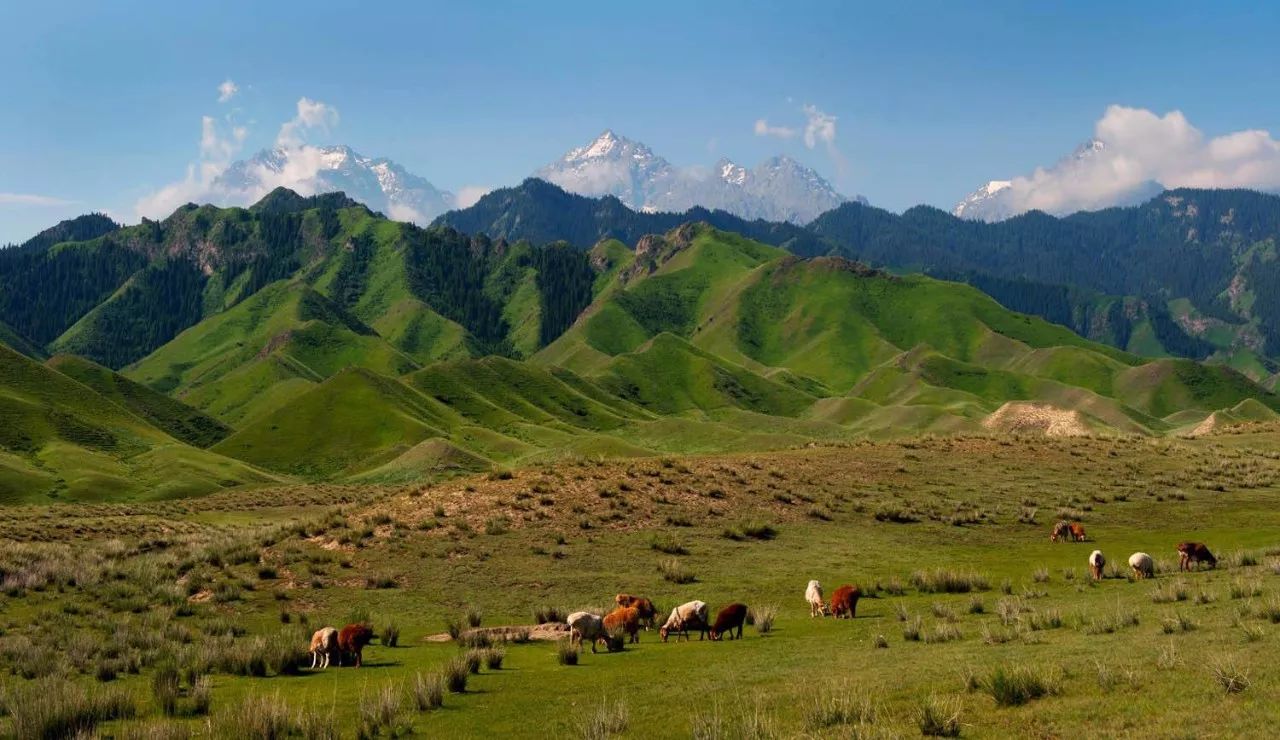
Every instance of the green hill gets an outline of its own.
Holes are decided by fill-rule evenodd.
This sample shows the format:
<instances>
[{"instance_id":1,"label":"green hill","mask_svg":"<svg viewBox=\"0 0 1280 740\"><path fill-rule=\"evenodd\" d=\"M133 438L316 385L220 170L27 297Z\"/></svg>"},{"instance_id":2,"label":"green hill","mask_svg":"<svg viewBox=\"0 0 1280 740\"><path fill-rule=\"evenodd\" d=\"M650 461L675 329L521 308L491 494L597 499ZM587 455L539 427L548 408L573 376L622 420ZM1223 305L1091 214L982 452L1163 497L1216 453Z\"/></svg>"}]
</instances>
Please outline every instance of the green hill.
<instances>
[{"instance_id":1,"label":"green hill","mask_svg":"<svg viewBox=\"0 0 1280 740\"><path fill-rule=\"evenodd\" d=\"M8 503L57 500L95 501L153 499L198 495L235 486L272 480L269 476L241 463L182 443L70 377L0 345L0 501Z\"/></svg>"},{"instance_id":2,"label":"green hill","mask_svg":"<svg viewBox=\"0 0 1280 740\"><path fill-rule=\"evenodd\" d=\"M43 360L46 355L42 349L20 335L10 327L0 321L0 343L26 356L36 360Z\"/></svg>"},{"instance_id":3,"label":"green hill","mask_svg":"<svg viewBox=\"0 0 1280 740\"><path fill-rule=\"evenodd\" d=\"M1190 412L1203 416L1252 398L1268 408L1280 408L1280 399L1228 368L1172 359L1153 362L1083 338L1061 326L1007 310L973 287L917 275L895 276L838 258L802 259L704 226L683 228L638 250L635 264L618 273L573 328L534 357L538 363L563 366L594 379L610 391L661 413L705 412L728 406L775 415L836 421L853 429L946 429L972 427L1009 400L1038 400L1087 413L1103 427L1159 433L1172 428L1162 417ZM834 403L842 395L862 403Z\"/></svg>"},{"instance_id":4,"label":"green hill","mask_svg":"<svg viewBox=\"0 0 1280 740\"><path fill-rule=\"evenodd\" d=\"M104 398L122 407L178 440L199 448L208 448L229 434L231 429L215 419L187 405L128 379L121 375L83 358L67 355L58 355L47 361L47 366L91 388Z\"/></svg>"}]
</instances>

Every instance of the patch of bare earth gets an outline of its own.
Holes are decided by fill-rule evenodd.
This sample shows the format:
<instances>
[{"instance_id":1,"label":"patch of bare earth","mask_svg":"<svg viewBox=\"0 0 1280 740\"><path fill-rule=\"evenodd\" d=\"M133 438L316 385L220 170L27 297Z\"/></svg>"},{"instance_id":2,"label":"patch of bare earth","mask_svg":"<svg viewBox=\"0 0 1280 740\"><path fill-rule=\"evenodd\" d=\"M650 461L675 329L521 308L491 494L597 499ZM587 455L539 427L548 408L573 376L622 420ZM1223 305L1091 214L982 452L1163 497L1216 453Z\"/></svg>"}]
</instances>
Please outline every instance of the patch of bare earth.
<instances>
[{"instance_id":1,"label":"patch of bare earth","mask_svg":"<svg viewBox=\"0 0 1280 740\"><path fill-rule=\"evenodd\" d=\"M1007 402L981 422L984 428L994 431L1057 437L1090 435L1091 431L1079 411L1059 408L1048 404L1025 402Z\"/></svg>"}]
</instances>

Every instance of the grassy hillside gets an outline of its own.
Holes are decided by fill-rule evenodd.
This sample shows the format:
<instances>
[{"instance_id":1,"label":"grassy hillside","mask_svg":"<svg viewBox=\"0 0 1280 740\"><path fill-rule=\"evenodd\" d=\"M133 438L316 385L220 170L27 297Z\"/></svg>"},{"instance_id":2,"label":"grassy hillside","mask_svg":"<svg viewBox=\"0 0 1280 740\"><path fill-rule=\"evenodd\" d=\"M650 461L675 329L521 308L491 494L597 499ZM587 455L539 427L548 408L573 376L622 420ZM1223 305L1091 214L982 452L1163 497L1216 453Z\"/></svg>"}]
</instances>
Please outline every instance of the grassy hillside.
<instances>
[{"instance_id":1,"label":"grassy hillside","mask_svg":"<svg viewBox=\"0 0 1280 740\"><path fill-rule=\"evenodd\" d=\"M616 737L921 737L922 731L967 737L1270 737L1280 676L1277 480L1275 423L1192 439L955 437L815 447L768 453L600 461L585 457L423 486L284 486L175 503L5 509L0 545L7 601L0 653L6 700L0 735L28 737L36 719L107 696L131 710L97 725L100 736L259 736L265 719L327 737L393 734L432 737L598 737L583 729L611 718ZM617 653L580 651L575 665L561 664L553 627L534 628L579 608L608 609L619 590L651 597L662 612L696 598L717 609L737 601L755 612L741 640L663 641L651 630ZM364 651L364 666L310 670L306 648L314 628L369 619L379 637ZM808 579L820 580L828 597L839 584L858 584L862 593L854 619L811 618L802 594ZM1173 544L1189 538L1208 543L1218 567L1180 574ZM466 691L443 691L438 709L415 698L460 660ZM1083 522L1085 543L1049 543L1050 526L1063 516ZM1125 562L1137 550L1155 557L1155 578L1135 580ZM432 439L417 446L419 453L465 464L465 456ZM164 711L164 674L177 668L176 711ZM451 640L447 630L470 613L482 632ZM1096 548L1108 559L1100 581L1090 579L1085 558ZM474 645L481 662L472 674L464 660ZM485 647L486 629L512 638Z\"/></svg>"},{"instance_id":2,"label":"grassy hillside","mask_svg":"<svg viewBox=\"0 0 1280 740\"><path fill-rule=\"evenodd\" d=\"M189 406L126 378L119 374L83 358L67 355L58 355L47 361L47 366L89 387L106 399L122 407L178 440L199 448L208 448L229 434L230 428L213 418Z\"/></svg>"},{"instance_id":3,"label":"grassy hillside","mask_svg":"<svg viewBox=\"0 0 1280 740\"><path fill-rule=\"evenodd\" d=\"M268 481L271 477L236 461L184 444L71 377L0 345L0 501L7 503L59 500L112 501L169 498L204 494L229 487ZM117 388L118 397L176 422L174 408L144 395L129 398L129 390Z\"/></svg>"},{"instance_id":4,"label":"grassy hillside","mask_svg":"<svg viewBox=\"0 0 1280 740\"><path fill-rule=\"evenodd\" d=\"M39 347L19 334L6 324L0 321L0 343L26 356L36 360L43 360L47 354Z\"/></svg>"},{"instance_id":5,"label":"grassy hillside","mask_svg":"<svg viewBox=\"0 0 1280 740\"><path fill-rule=\"evenodd\" d=\"M840 258L799 259L784 252L706 227L688 227L642 242L633 263L614 271L576 325L534 358L542 364L569 368L594 379L613 392L661 413L705 412L727 406L784 416L837 421L853 430L873 433L971 428L1009 401L1038 401L1083 413L1100 427L1161 434L1183 423L1180 415L1205 415L1253 399L1267 408L1280 409L1280 399L1233 370L1181 360L1153 361L1084 339L1062 326L1009 311L973 287L916 275L895 277ZM837 402L842 395L859 402Z\"/></svg>"},{"instance_id":6,"label":"grassy hillside","mask_svg":"<svg viewBox=\"0 0 1280 740\"><path fill-rule=\"evenodd\" d=\"M217 314L186 331L143 360L125 370L126 376L195 406L233 426L272 409L347 367L364 367L395 376L416 368L418 364L338 305L299 281L283 281L272 284L228 311Z\"/></svg>"}]
</instances>

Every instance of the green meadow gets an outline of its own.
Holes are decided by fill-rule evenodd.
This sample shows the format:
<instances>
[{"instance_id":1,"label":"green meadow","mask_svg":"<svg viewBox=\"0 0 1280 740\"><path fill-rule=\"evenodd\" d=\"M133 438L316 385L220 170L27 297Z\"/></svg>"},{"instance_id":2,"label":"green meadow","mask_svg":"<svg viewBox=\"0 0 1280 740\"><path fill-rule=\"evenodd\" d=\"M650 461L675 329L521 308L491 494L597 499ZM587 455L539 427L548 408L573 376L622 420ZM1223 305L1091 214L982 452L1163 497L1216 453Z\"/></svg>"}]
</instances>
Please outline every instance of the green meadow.
<instances>
[{"instance_id":1,"label":"green meadow","mask_svg":"<svg viewBox=\"0 0 1280 740\"><path fill-rule=\"evenodd\" d=\"M949 735L1268 736L1273 726L1280 616L1280 513L1273 504L1280 465L1274 426L1253 424L1198 438L961 436L847 443L762 453L624 459L577 457L402 487L303 485L259 487L161 503L9 507L0 513L6 538L0 646L4 709L0 732L15 733L98 711L95 732L104 737L347 736L816 737ZM742 641L662 643L652 631L619 653L582 651L575 665L561 664L558 643L527 638L538 614L608 606L617 591L648 595L663 610L696 597L716 608L736 600L773 619L747 627ZM367 619L381 637L365 650L365 666L311 671L305 652L311 629ZM482 663L461 692L443 691L443 706L419 710L415 692L470 649L501 653L500 668ZM802 592L812 577L830 593L841 583L857 584L864 593L855 620L811 619ZM1188 539L1206 542L1220 559L1218 569L1179 574L1173 544ZM1049 543L1049 529L1061 517L1084 523L1087 543ZM1159 573L1154 580L1133 581L1125 562L1135 550L1155 556ZM508 640L481 647L469 633L468 614L484 628L509 627ZM1110 561L1102 582L1090 581L1085 560L1095 547Z\"/></svg>"}]
</instances>

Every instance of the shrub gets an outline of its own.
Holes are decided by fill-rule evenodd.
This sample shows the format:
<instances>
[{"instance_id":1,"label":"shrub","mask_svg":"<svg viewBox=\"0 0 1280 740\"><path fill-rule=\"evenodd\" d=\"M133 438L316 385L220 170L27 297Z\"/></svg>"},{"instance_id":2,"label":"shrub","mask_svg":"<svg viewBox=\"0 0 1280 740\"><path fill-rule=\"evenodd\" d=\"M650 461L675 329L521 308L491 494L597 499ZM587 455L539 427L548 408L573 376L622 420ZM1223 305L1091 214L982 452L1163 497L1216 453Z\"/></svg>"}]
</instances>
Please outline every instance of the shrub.
<instances>
[{"instance_id":1,"label":"shrub","mask_svg":"<svg viewBox=\"0 0 1280 740\"><path fill-rule=\"evenodd\" d=\"M559 623L565 621L566 615L562 610L556 607L544 606L534 610L534 624Z\"/></svg>"},{"instance_id":2,"label":"shrub","mask_svg":"<svg viewBox=\"0 0 1280 740\"><path fill-rule=\"evenodd\" d=\"M171 717L177 713L178 702L180 690L180 677L177 668L171 664L167 663L158 667L153 675L151 684L153 697L164 715Z\"/></svg>"},{"instance_id":3,"label":"shrub","mask_svg":"<svg viewBox=\"0 0 1280 740\"><path fill-rule=\"evenodd\" d=\"M689 552L687 548L679 538L672 534L665 533L663 534L655 534L650 540L650 549L670 555L687 555Z\"/></svg>"},{"instance_id":4,"label":"shrub","mask_svg":"<svg viewBox=\"0 0 1280 740\"><path fill-rule=\"evenodd\" d=\"M484 661L486 666L492 670L500 670L503 664L505 657L505 650L501 648L492 648L484 651Z\"/></svg>"},{"instance_id":5,"label":"shrub","mask_svg":"<svg viewBox=\"0 0 1280 740\"><path fill-rule=\"evenodd\" d=\"M959 737L961 732L961 701L956 698L944 699L931 695L919 704L916 714L917 724L923 736L928 737Z\"/></svg>"},{"instance_id":6,"label":"shrub","mask_svg":"<svg viewBox=\"0 0 1280 740\"><path fill-rule=\"evenodd\" d=\"M445 686L444 677L440 674L425 676L419 671L411 682L410 693L418 710L423 711L438 709L443 705Z\"/></svg>"},{"instance_id":7,"label":"shrub","mask_svg":"<svg viewBox=\"0 0 1280 740\"><path fill-rule=\"evenodd\" d=\"M985 605L981 597L975 595L969 600L968 611L971 614L981 614L985 613Z\"/></svg>"},{"instance_id":8,"label":"shrub","mask_svg":"<svg viewBox=\"0 0 1280 740\"><path fill-rule=\"evenodd\" d=\"M577 647L572 644L569 639L562 639L557 643L556 656L559 664L567 666L577 666L579 659L579 655Z\"/></svg>"},{"instance_id":9,"label":"shrub","mask_svg":"<svg viewBox=\"0 0 1280 740\"><path fill-rule=\"evenodd\" d=\"M493 641L489 633L477 629L466 632L462 635L458 641L460 647L471 649L484 649L490 647Z\"/></svg>"},{"instance_id":10,"label":"shrub","mask_svg":"<svg viewBox=\"0 0 1280 740\"><path fill-rule=\"evenodd\" d=\"M666 581L677 584L688 584L696 581L695 575L688 569L677 558L668 558L658 562L658 570Z\"/></svg>"},{"instance_id":11,"label":"shrub","mask_svg":"<svg viewBox=\"0 0 1280 740\"><path fill-rule=\"evenodd\" d=\"M877 648L888 648L889 644L888 640L884 634L877 634L873 639L873 645Z\"/></svg>"},{"instance_id":12,"label":"shrub","mask_svg":"<svg viewBox=\"0 0 1280 740\"><path fill-rule=\"evenodd\" d=\"M942 622L935 625L933 630L923 634L923 641L927 644L931 644L944 643L961 639L962 635L958 627L953 624Z\"/></svg>"},{"instance_id":13,"label":"shrub","mask_svg":"<svg viewBox=\"0 0 1280 740\"><path fill-rule=\"evenodd\" d=\"M615 702L605 699L579 722L578 726L581 737L585 740L598 740L620 734L626 731L629 723L629 712L625 703L620 700Z\"/></svg>"},{"instance_id":14,"label":"shrub","mask_svg":"<svg viewBox=\"0 0 1280 740\"><path fill-rule=\"evenodd\" d=\"M272 694L250 694L239 706L220 715L215 725L224 737L250 738L273 740L286 737L291 731L293 724L290 720L289 708L277 692Z\"/></svg>"},{"instance_id":15,"label":"shrub","mask_svg":"<svg viewBox=\"0 0 1280 740\"><path fill-rule=\"evenodd\" d=\"M902 628L903 637L905 641L920 641L922 634L922 622L918 616L905 622Z\"/></svg>"},{"instance_id":16,"label":"shrub","mask_svg":"<svg viewBox=\"0 0 1280 740\"><path fill-rule=\"evenodd\" d=\"M923 593L968 593L972 591L980 591L990 589L989 583L986 577L975 573L964 573L947 569L937 569L930 571L917 571L912 574L911 579L912 585L919 591Z\"/></svg>"},{"instance_id":17,"label":"shrub","mask_svg":"<svg viewBox=\"0 0 1280 740\"><path fill-rule=\"evenodd\" d=\"M933 602L930 606L931 611L936 618L948 621L955 621L957 617L953 609L949 606L940 602Z\"/></svg>"},{"instance_id":18,"label":"shrub","mask_svg":"<svg viewBox=\"0 0 1280 740\"><path fill-rule=\"evenodd\" d=\"M321 714L315 707L304 707L297 712L295 723L296 733L305 740L339 740L339 734L335 717L331 709L328 714Z\"/></svg>"},{"instance_id":19,"label":"shrub","mask_svg":"<svg viewBox=\"0 0 1280 740\"><path fill-rule=\"evenodd\" d=\"M915 523L921 521L915 512L897 506L889 505L884 505L875 512L874 517L877 521L897 523Z\"/></svg>"},{"instance_id":20,"label":"shrub","mask_svg":"<svg viewBox=\"0 0 1280 740\"><path fill-rule=\"evenodd\" d=\"M741 525L741 530L744 536L748 538L760 540L773 540L778 534L778 530L774 527L767 523L759 522L748 522Z\"/></svg>"},{"instance_id":21,"label":"shrub","mask_svg":"<svg viewBox=\"0 0 1280 740\"><path fill-rule=\"evenodd\" d=\"M451 618L446 621L446 630L450 637L452 639L456 641L462 636L464 629L463 620Z\"/></svg>"},{"instance_id":22,"label":"shrub","mask_svg":"<svg viewBox=\"0 0 1280 740\"><path fill-rule=\"evenodd\" d=\"M748 617L758 634L767 634L771 632L778 612L778 607L771 605L765 605L751 608L748 613Z\"/></svg>"},{"instance_id":23,"label":"shrub","mask_svg":"<svg viewBox=\"0 0 1280 740\"><path fill-rule=\"evenodd\" d=\"M380 635L380 642L387 647L397 647L400 632L398 626L392 622L382 628Z\"/></svg>"},{"instance_id":24,"label":"shrub","mask_svg":"<svg viewBox=\"0 0 1280 740\"><path fill-rule=\"evenodd\" d=\"M1180 579L1175 581L1166 581L1151 592L1151 599L1153 603L1170 603L1183 601L1187 600L1188 596L1187 584Z\"/></svg>"},{"instance_id":25,"label":"shrub","mask_svg":"<svg viewBox=\"0 0 1280 740\"><path fill-rule=\"evenodd\" d=\"M998 666L983 684L983 688L996 702L1000 706L1017 706L1056 693L1057 688L1053 680L1030 667L1023 666L1010 669Z\"/></svg>"},{"instance_id":26,"label":"shrub","mask_svg":"<svg viewBox=\"0 0 1280 740\"><path fill-rule=\"evenodd\" d=\"M503 515L486 520L485 525L485 533L489 535L501 535L509 532L509 519Z\"/></svg>"},{"instance_id":27,"label":"shrub","mask_svg":"<svg viewBox=\"0 0 1280 740\"><path fill-rule=\"evenodd\" d=\"M130 723L121 728L120 732L114 736L119 740L188 740L193 736L190 728L182 724L160 721L152 721L143 723Z\"/></svg>"},{"instance_id":28,"label":"shrub","mask_svg":"<svg viewBox=\"0 0 1280 740\"><path fill-rule=\"evenodd\" d=\"M469 672L473 674L479 674L484 660L486 649L477 648L473 648L466 651L463 656L468 668Z\"/></svg>"},{"instance_id":29,"label":"shrub","mask_svg":"<svg viewBox=\"0 0 1280 740\"><path fill-rule=\"evenodd\" d=\"M1236 577L1231 581L1230 588L1230 595L1232 599L1237 599L1255 597L1261 595L1262 589L1260 581L1253 579L1245 579L1240 577Z\"/></svg>"},{"instance_id":30,"label":"shrub","mask_svg":"<svg viewBox=\"0 0 1280 740\"><path fill-rule=\"evenodd\" d=\"M1179 632L1186 632L1193 631L1198 626L1186 615L1179 612L1171 616L1164 619L1161 624L1162 631L1166 634L1171 634Z\"/></svg>"},{"instance_id":31,"label":"shrub","mask_svg":"<svg viewBox=\"0 0 1280 740\"><path fill-rule=\"evenodd\" d=\"M55 739L80 735L92 735L96 726L102 722L133 717L137 711L129 693L114 687L95 687L89 689L61 679L39 679L21 688L11 687L6 689L5 706L11 717L10 729L15 737Z\"/></svg>"},{"instance_id":32,"label":"shrub","mask_svg":"<svg viewBox=\"0 0 1280 740\"><path fill-rule=\"evenodd\" d=\"M207 715L211 709L213 684L210 675L201 675L196 677L191 686L192 713L196 715Z\"/></svg>"},{"instance_id":33,"label":"shrub","mask_svg":"<svg viewBox=\"0 0 1280 740\"><path fill-rule=\"evenodd\" d=\"M482 622L482 614L477 608L469 608L466 614L466 620L468 625L473 628L477 628L481 626Z\"/></svg>"},{"instance_id":34,"label":"shrub","mask_svg":"<svg viewBox=\"0 0 1280 740\"><path fill-rule=\"evenodd\" d=\"M1045 583L1049 581L1050 576L1047 568L1039 567L1033 573L1033 580L1037 583Z\"/></svg>"},{"instance_id":35,"label":"shrub","mask_svg":"<svg viewBox=\"0 0 1280 740\"><path fill-rule=\"evenodd\" d=\"M382 728L395 728L401 709L401 694L389 683L370 693L366 692L361 697L359 704L360 730L363 736L376 736Z\"/></svg>"},{"instance_id":36,"label":"shrub","mask_svg":"<svg viewBox=\"0 0 1280 740\"><path fill-rule=\"evenodd\" d=\"M804 711L805 728L814 731L825 730L837 726L874 723L877 712L876 705L868 694L847 684L832 684L824 687L815 693Z\"/></svg>"},{"instance_id":37,"label":"shrub","mask_svg":"<svg viewBox=\"0 0 1280 740\"><path fill-rule=\"evenodd\" d=\"M1225 658L1212 665L1211 671L1214 678L1227 694L1236 694L1244 692L1251 684L1248 673L1237 665L1234 659Z\"/></svg>"},{"instance_id":38,"label":"shrub","mask_svg":"<svg viewBox=\"0 0 1280 740\"><path fill-rule=\"evenodd\" d=\"M469 664L464 656L458 656L446 663L442 672L445 685L451 693L465 693L471 671Z\"/></svg>"}]
</instances>

